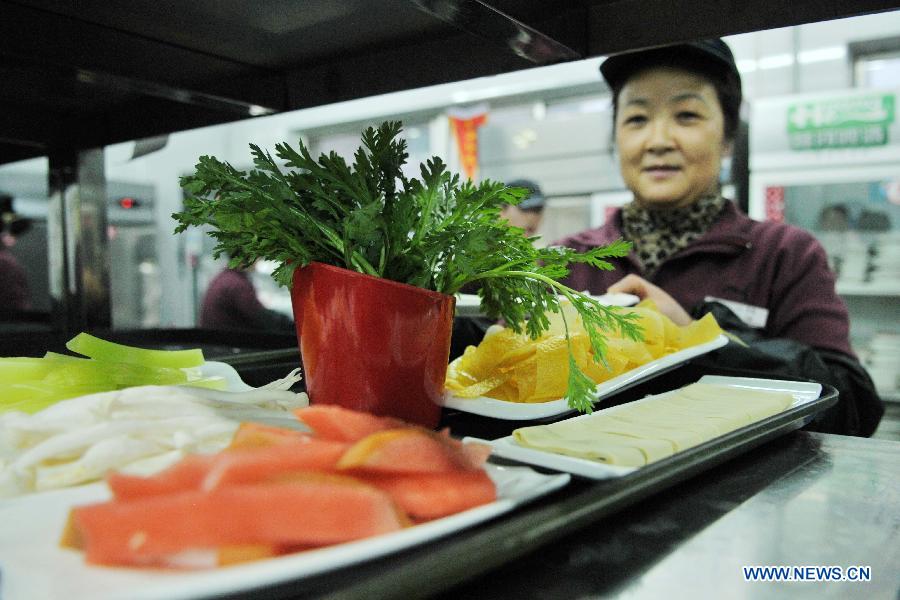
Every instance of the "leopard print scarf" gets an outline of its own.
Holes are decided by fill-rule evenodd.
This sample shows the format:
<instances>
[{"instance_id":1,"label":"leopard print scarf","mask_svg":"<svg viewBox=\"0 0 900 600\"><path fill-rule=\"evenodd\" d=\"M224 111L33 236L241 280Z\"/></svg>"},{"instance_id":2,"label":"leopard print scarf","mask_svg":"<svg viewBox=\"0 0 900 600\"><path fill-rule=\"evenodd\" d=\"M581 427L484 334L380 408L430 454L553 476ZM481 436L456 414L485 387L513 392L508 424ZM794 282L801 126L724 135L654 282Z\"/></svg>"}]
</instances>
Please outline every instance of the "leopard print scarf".
<instances>
[{"instance_id":1,"label":"leopard print scarf","mask_svg":"<svg viewBox=\"0 0 900 600\"><path fill-rule=\"evenodd\" d=\"M670 210L649 210L632 201L622 208L623 232L625 239L632 242L636 253L647 277L652 277L665 260L687 246L705 233L721 213L726 201L721 195L712 195L701 198L689 206Z\"/></svg>"}]
</instances>

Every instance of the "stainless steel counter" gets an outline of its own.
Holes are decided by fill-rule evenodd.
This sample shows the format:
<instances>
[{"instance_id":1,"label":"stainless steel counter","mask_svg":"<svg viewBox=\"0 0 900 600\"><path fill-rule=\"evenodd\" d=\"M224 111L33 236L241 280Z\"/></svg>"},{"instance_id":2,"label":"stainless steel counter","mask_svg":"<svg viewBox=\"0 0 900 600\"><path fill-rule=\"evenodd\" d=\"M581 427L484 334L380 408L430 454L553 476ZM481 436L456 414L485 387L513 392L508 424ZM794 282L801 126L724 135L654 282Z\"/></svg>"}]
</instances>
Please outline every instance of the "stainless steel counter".
<instances>
[{"instance_id":1,"label":"stainless steel counter","mask_svg":"<svg viewBox=\"0 0 900 600\"><path fill-rule=\"evenodd\" d=\"M682 542L646 571L622 583L618 591L626 598L690 597L694 598L731 597L768 599L809 597L826 598L896 598L900 585L900 443L818 434L800 434L785 449L788 456L806 456L795 468L774 479L754 495ZM742 567L751 565L860 566L871 567L871 582L790 582L780 583L744 582ZM656 524L660 531L678 528L677 515L669 514ZM715 512L717 499L710 497L707 510ZM729 478L740 477L739 469Z\"/></svg>"},{"instance_id":2,"label":"stainless steel counter","mask_svg":"<svg viewBox=\"0 0 900 600\"><path fill-rule=\"evenodd\" d=\"M447 597L486 598L502 597L535 598L619 597L631 599L682 598L898 598L900 580L900 443L803 432L798 432L710 471L544 548L530 556L451 592ZM745 582L742 567L749 566L870 566L871 582Z\"/></svg>"},{"instance_id":3,"label":"stainless steel counter","mask_svg":"<svg viewBox=\"0 0 900 600\"><path fill-rule=\"evenodd\" d=\"M766 598L898 598L900 584L900 443L796 431L678 484L611 511L596 511L597 501L623 493L617 483L576 481L558 493L496 522L428 546L310 580L266 590L259 597L409 598L530 598L553 599L594 598ZM870 568L870 582L745 582L742 567L749 566L861 566Z\"/></svg>"}]
</instances>

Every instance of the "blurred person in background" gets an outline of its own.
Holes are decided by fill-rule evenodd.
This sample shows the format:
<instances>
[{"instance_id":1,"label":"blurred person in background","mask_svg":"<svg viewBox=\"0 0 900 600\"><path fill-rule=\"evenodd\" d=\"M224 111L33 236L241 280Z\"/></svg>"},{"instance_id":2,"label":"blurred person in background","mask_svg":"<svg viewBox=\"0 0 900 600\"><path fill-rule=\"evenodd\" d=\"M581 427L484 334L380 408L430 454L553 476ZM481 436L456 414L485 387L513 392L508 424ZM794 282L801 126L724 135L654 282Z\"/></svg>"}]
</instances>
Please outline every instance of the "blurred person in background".
<instances>
[{"instance_id":1,"label":"blurred person in background","mask_svg":"<svg viewBox=\"0 0 900 600\"><path fill-rule=\"evenodd\" d=\"M653 300L662 312L681 326L711 311L721 326L746 344L733 343L693 361L695 365L733 369L763 377L795 377L833 385L840 391L839 404L819 414L809 429L868 437L874 432L885 409L871 381L850 347L848 310L835 289L835 278L822 245L807 231L784 223L753 221L721 194L720 173L723 157L729 153L740 123L742 93L740 76L730 49L722 40L712 39L611 56L599 68L612 93L615 143L623 178L634 199L611 215L606 224L559 241L555 244L585 251L623 238L634 244L630 256L613 260L615 271L602 271L583 264L575 264L565 282L573 288L595 294L622 292Z\"/></svg>"},{"instance_id":2,"label":"blurred person in background","mask_svg":"<svg viewBox=\"0 0 900 600\"><path fill-rule=\"evenodd\" d=\"M7 194L0 194L0 312L10 314L31 310L32 302L25 270L10 250L16 243L18 237L24 234L31 227L31 220L22 217L13 210L13 197Z\"/></svg>"},{"instance_id":3,"label":"blurred person in background","mask_svg":"<svg viewBox=\"0 0 900 600\"><path fill-rule=\"evenodd\" d=\"M527 179L518 179L505 183L509 187L529 189L529 193L518 205L505 205L501 212L501 218L505 219L511 225L523 229L527 237L532 237L536 235L542 220L545 203L545 197L540 188L535 182Z\"/></svg>"},{"instance_id":4,"label":"blurred person in background","mask_svg":"<svg viewBox=\"0 0 900 600\"><path fill-rule=\"evenodd\" d=\"M530 238L536 236L542 220L545 203L545 197L537 183L527 179L517 179L506 182L506 186L512 188L525 188L529 193L516 205L506 204L501 210L500 219L507 221L509 225L522 229L525 236ZM487 330L496 321L484 317L468 316L455 316L451 338L450 359L452 360L461 355L468 346L476 346L482 341ZM477 282L464 287L461 292L465 294L476 294L480 286ZM540 245L542 240L535 240Z\"/></svg>"},{"instance_id":5,"label":"blurred person in background","mask_svg":"<svg viewBox=\"0 0 900 600\"><path fill-rule=\"evenodd\" d=\"M295 329L293 319L277 311L265 307L260 301L250 276L255 265L249 265L245 267L235 268L227 267L218 273L210 282L202 301L199 323L200 327L212 329L240 329L260 332L295 333Z\"/></svg>"}]
</instances>

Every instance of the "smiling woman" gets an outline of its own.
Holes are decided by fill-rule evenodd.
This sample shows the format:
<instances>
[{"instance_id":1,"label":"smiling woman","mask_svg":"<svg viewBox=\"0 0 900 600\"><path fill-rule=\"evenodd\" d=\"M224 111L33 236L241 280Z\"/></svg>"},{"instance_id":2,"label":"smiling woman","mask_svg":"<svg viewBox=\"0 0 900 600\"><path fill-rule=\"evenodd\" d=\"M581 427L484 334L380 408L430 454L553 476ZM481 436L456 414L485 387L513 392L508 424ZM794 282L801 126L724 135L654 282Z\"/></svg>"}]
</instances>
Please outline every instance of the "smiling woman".
<instances>
[{"instance_id":1,"label":"smiling woman","mask_svg":"<svg viewBox=\"0 0 900 600\"><path fill-rule=\"evenodd\" d=\"M612 92L615 138L622 176L634 199L614 213L603 226L556 242L583 252L621 237L634 244L630 255L614 260L615 271L601 271L585 265L574 265L566 284L591 293L631 293L654 302L677 325L687 325L695 317L711 311L724 328L739 336L747 345L731 344L699 360L769 377L799 377L832 384L840 390L840 403L811 426L817 430L871 436L884 410L868 376L850 349L848 311L835 291L834 278L822 246L807 231L781 223L752 221L720 193L720 170L723 157L728 155L739 124L742 96L740 76L730 49L719 38L612 56L599 67Z\"/></svg>"},{"instance_id":2,"label":"smiling woman","mask_svg":"<svg viewBox=\"0 0 900 600\"><path fill-rule=\"evenodd\" d=\"M634 192L635 200L644 207L657 208L657 204L672 208L681 208L691 205L703 196L717 195L719 166L727 147L724 131L724 117L713 86L702 77L680 69L659 66L629 80L620 93L622 105L616 117L616 140L620 155L621 172L627 186Z\"/></svg>"}]
</instances>

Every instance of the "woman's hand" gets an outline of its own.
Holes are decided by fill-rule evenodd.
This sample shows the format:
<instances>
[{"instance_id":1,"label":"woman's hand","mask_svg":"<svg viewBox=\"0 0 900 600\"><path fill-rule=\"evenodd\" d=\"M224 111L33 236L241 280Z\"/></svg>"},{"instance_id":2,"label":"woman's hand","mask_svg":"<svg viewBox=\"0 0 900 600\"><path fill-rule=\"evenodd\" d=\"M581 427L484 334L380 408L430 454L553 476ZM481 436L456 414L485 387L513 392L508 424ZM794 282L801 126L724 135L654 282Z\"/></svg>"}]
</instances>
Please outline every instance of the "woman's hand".
<instances>
[{"instance_id":1,"label":"woman's hand","mask_svg":"<svg viewBox=\"0 0 900 600\"><path fill-rule=\"evenodd\" d=\"M676 325L683 326L692 322L693 320L680 304L664 290L633 274L629 274L608 288L608 293L627 293L636 295L642 300L647 299L652 300L657 306L661 313L669 317Z\"/></svg>"}]
</instances>

